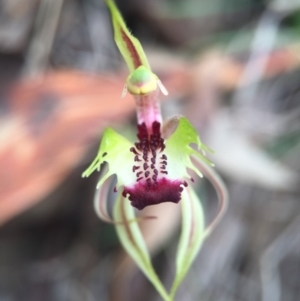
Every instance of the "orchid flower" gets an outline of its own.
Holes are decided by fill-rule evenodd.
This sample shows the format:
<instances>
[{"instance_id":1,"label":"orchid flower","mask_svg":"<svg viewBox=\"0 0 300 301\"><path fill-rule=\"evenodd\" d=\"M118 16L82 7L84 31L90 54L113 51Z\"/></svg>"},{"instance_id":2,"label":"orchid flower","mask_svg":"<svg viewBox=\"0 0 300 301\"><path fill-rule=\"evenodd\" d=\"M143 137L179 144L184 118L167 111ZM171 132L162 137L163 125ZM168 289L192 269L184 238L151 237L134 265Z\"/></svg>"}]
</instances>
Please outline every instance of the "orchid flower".
<instances>
[{"instance_id":1,"label":"orchid flower","mask_svg":"<svg viewBox=\"0 0 300 301\"><path fill-rule=\"evenodd\" d=\"M102 164L107 163L106 169L98 183L94 203L95 209L99 217L104 220L115 224L120 239L125 249L152 283L165 301L174 301L175 292L188 271L204 240L220 220L225 211L227 203L227 194L225 186L222 181L212 168L212 162L205 157L205 152L212 152L200 139L197 132L188 119L182 116L175 116L163 124L160 108L159 97L161 93L167 95L167 91L157 76L152 72L145 54L139 41L131 35L124 22L120 13L112 0L106 0L112 19L115 41L128 66L130 73L126 81L122 96L128 92L135 97L137 112L137 140L132 142L115 132L112 128L108 128L104 131L97 156L87 170L83 173L83 177L87 177L95 171L99 171ZM159 204L163 202L181 203L182 209L182 229L178 247L176 262L176 273L173 285L168 293L153 269L149 253L139 227L135 209L141 210L147 206ZM192 172L202 178L202 173L212 182L218 194L220 203L217 216L209 226L205 229L202 205L191 185L194 180L188 172ZM117 195L112 218L108 213L107 207L108 195L111 185L111 175L117 175L117 181L114 191ZM195 149L190 145L195 144Z\"/></svg>"}]
</instances>

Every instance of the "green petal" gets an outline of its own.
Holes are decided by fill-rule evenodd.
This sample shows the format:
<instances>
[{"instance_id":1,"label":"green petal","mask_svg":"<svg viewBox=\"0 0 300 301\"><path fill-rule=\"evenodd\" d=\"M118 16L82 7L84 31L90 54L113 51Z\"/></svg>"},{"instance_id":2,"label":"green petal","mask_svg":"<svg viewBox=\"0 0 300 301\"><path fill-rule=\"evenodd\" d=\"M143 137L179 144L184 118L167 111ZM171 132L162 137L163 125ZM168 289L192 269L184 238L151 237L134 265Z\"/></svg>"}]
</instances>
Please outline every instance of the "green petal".
<instances>
[{"instance_id":1,"label":"green petal","mask_svg":"<svg viewBox=\"0 0 300 301\"><path fill-rule=\"evenodd\" d=\"M205 237L204 222L204 215L202 206L200 201L194 191L194 190L189 187L183 191L182 196L181 204L182 208L182 227L180 239L177 251L176 264L176 273L174 281L170 293L172 301L178 288L180 284L186 275L192 263L200 249Z\"/></svg>"},{"instance_id":2,"label":"green petal","mask_svg":"<svg viewBox=\"0 0 300 301\"><path fill-rule=\"evenodd\" d=\"M205 233L205 237L207 237L215 228L219 223L224 215L227 209L228 205L228 192L226 186L221 177L217 174L215 170L206 164L198 158L193 158L192 160L195 167L202 171L204 175L211 183L215 189L218 197L218 202L219 204L217 213L213 220L206 228Z\"/></svg>"},{"instance_id":3,"label":"green petal","mask_svg":"<svg viewBox=\"0 0 300 301\"><path fill-rule=\"evenodd\" d=\"M100 167L103 162L107 162L109 166L108 165L108 170L100 180L98 183L97 188L101 186L107 178L116 173L118 177L117 188L120 186L128 186L132 185L135 181L135 175L132 171L133 160L134 156L130 151L130 149L133 145L133 144L110 128L108 128L104 131L97 156L82 176L87 177L96 170L100 171Z\"/></svg>"},{"instance_id":4,"label":"green petal","mask_svg":"<svg viewBox=\"0 0 300 301\"><path fill-rule=\"evenodd\" d=\"M114 32L115 41L120 51L126 62L131 73L137 68L142 65L146 67L150 70L150 67L148 61L141 45L139 41L133 36L131 34L127 28L123 19L120 13L113 0L105 0L106 3L109 9L111 14Z\"/></svg>"},{"instance_id":5,"label":"green petal","mask_svg":"<svg viewBox=\"0 0 300 301\"><path fill-rule=\"evenodd\" d=\"M116 223L116 230L120 240L124 248L154 286L158 292L165 301L170 301L168 294L159 279L155 272L151 262L150 256L145 242L135 217L134 209L126 199L119 194L117 201L114 207L113 216L114 220Z\"/></svg>"},{"instance_id":6,"label":"green petal","mask_svg":"<svg viewBox=\"0 0 300 301\"><path fill-rule=\"evenodd\" d=\"M201 142L197 132L188 120L187 118L183 117L177 118L176 116L178 124L176 129L166 141L166 152L168 159L168 171L170 179L187 178L190 176L187 173L186 168L189 168L196 172L201 178L203 176L198 169L194 165L191 161L190 155L193 155L199 158L206 163L213 166L213 163L205 157L202 153L208 151L213 152L208 147ZM189 144L194 144L198 147L198 151L193 149Z\"/></svg>"}]
</instances>

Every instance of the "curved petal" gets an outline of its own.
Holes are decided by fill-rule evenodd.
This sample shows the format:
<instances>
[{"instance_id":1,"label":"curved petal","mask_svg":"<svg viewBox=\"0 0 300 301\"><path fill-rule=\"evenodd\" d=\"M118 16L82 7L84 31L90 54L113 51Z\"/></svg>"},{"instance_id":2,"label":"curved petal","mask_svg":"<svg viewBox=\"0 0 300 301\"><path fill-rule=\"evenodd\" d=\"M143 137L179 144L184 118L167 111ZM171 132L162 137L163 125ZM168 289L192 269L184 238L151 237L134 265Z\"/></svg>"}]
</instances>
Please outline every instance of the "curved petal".
<instances>
[{"instance_id":1,"label":"curved petal","mask_svg":"<svg viewBox=\"0 0 300 301\"><path fill-rule=\"evenodd\" d=\"M111 186L111 180L109 179L103 183L99 189L96 189L94 199L94 208L98 217L102 220L109 223L115 223L109 215L107 209L108 196L109 190Z\"/></svg>"},{"instance_id":2,"label":"curved petal","mask_svg":"<svg viewBox=\"0 0 300 301\"><path fill-rule=\"evenodd\" d=\"M216 173L214 169L213 169L198 158L197 157L193 157L192 159L193 163L205 176L211 183L214 187L217 193L218 197L219 204L217 214L213 221L210 224L206 229L205 232L205 237L206 237L213 231L220 221L224 215L228 206L228 192L226 187L223 181L220 176Z\"/></svg>"}]
</instances>

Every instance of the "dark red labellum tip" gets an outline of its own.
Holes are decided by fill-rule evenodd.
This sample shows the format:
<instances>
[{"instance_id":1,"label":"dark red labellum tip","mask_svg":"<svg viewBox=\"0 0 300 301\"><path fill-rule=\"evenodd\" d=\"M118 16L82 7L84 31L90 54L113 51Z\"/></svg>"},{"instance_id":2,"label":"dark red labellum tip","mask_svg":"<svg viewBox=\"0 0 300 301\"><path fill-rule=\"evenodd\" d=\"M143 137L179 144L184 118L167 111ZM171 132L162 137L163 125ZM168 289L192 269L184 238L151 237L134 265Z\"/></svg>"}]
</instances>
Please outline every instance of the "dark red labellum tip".
<instances>
[{"instance_id":1,"label":"dark red labellum tip","mask_svg":"<svg viewBox=\"0 0 300 301\"><path fill-rule=\"evenodd\" d=\"M147 206L159 204L165 202L169 202L178 203L181 198L181 193L183 189L180 185L184 184L179 181L171 181L164 178L157 181L151 181L148 177L147 181L141 181L135 184L134 188L125 188L123 195L129 194L131 203L132 206L140 210Z\"/></svg>"}]
</instances>

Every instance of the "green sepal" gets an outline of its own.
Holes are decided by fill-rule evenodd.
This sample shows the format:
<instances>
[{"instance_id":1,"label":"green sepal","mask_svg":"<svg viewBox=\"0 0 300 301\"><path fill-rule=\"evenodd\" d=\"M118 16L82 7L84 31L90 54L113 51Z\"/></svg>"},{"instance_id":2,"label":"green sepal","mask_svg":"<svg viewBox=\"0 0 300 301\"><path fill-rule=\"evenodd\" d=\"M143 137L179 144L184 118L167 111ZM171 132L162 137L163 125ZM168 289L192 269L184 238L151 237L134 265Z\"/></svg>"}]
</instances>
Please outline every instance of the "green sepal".
<instances>
[{"instance_id":1,"label":"green sepal","mask_svg":"<svg viewBox=\"0 0 300 301\"><path fill-rule=\"evenodd\" d=\"M182 210L182 223L181 234L177 250L176 263L176 273L174 281L171 288L170 295L172 301L178 288L184 278L189 270L191 265L199 251L202 244L206 236L205 235L204 213L201 203L193 189L190 187L183 191L182 196L181 204Z\"/></svg>"},{"instance_id":2,"label":"green sepal","mask_svg":"<svg viewBox=\"0 0 300 301\"><path fill-rule=\"evenodd\" d=\"M134 208L129 204L131 203L120 194L119 195L116 202L114 206L113 215L114 222L116 223L116 230L119 238L124 248L131 257L139 267L156 289L157 291L165 301L171 301L167 292L158 277L152 265L151 260L145 241L141 232L135 215Z\"/></svg>"},{"instance_id":3,"label":"green sepal","mask_svg":"<svg viewBox=\"0 0 300 301\"><path fill-rule=\"evenodd\" d=\"M131 35L120 13L113 0L105 0L106 3L110 11L113 25L114 33L114 38L117 45L120 51L126 62L130 72L131 73L137 68L142 65L146 67L147 69L151 70L148 61L141 45L139 41L135 37Z\"/></svg>"}]
</instances>

